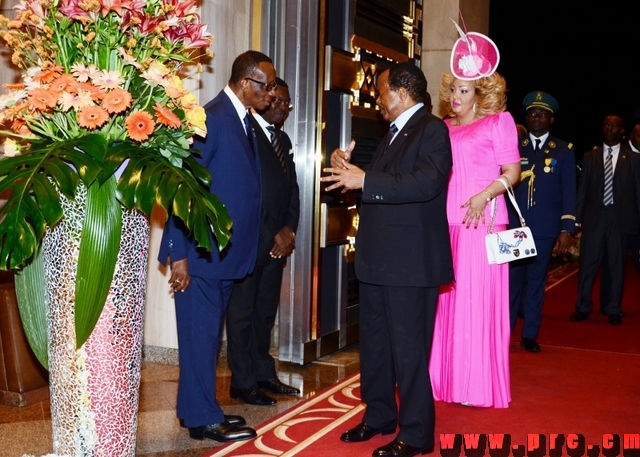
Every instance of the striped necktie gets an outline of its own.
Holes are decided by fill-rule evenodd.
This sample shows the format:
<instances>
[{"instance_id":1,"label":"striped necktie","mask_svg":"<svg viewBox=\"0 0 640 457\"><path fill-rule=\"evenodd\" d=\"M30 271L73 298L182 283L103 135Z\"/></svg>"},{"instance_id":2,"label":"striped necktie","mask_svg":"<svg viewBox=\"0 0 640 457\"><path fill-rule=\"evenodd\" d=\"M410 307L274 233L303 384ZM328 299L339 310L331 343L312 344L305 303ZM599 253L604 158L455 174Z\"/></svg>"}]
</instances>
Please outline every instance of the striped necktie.
<instances>
[{"instance_id":1,"label":"striped necktie","mask_svg":"<svg viewBox=\"0 0 640 457\"><path fill-rule=\"evenodd\" d=\"M610 146L608 149L608 154L605 160L605 164L604 168L605 172L604 179L604 191L603 204L606 206L612 205L614 201L613 200L613 170L612 153L612 149Z\"/></svg>"},{"instance_id":2,"label":"striped necktie","mask_svg":"<svg viewBox=\"0 0 640 457\"><path fill-rule=\"evenodd\" d=\"M280 137L275 127L273 126L266 126L267 130L269 131L271 136L270 140L273 147L276 153L277 157L284 172L287 173L286 165L283 150L282 145L280 141Z\"/></svg>"}]
</instances>

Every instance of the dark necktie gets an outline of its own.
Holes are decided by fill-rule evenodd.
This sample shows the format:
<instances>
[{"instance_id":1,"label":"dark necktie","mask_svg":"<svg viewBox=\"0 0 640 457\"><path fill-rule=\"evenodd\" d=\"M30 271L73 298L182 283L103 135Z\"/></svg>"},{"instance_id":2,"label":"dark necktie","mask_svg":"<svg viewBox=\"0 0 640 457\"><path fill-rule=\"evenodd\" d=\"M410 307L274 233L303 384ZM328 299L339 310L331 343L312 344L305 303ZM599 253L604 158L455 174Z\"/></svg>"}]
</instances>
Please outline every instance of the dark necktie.
<instances>
[{"instance_id":1,"label":"dark necktie","mask_svg":"<svg viewBox=\"0 0 640 457\"><path fill-rule=\"evenodd\" d=\"M254 136L252 126L251 126L249 118L249 114L247 113L243 120L244 122L245 130L253 153L255 154Z\"/></svg>"},{"instance_id":2,"label":"dark necktie","mask_svg":"<svg viewBox=\"0 0 640 457\"><path fill-rule=\"evenodd\" d=\"M612 152L612 148L608 147L608 154L605 160L605 164L604 187L604 191L603 204L606 206L613 204L613 173Z\"/></svg>"},{"instance_id":3,"label":"dark necktie","mask_svg":"<svg viewBox=\"0 0 640 457\"><path fill-rule=\"evenodd\" d=\"M397 126L395 124L391 124L389 130L388 137L386 142L385 151L387 150L391 142L398 130Z\"/></svg>"},{"instance_id":4,"label":"dark necktie","mask_svg":"<svg viewBox=\"0 0 640 457\"><path fill-rule=\"evenodd\" d=\"M283 150L282 145L280 141L280 137L275 127L273 126L267 126L267 130L269 131L271 136L270 140L273 147L276 153L277 157L284 172L287 173L286 165Z\"/></svg>"},{"instance_id":5,"label":"dark necktie","mask_svg":"<svg viewBox=\"0 0 640 457\"><path fill-rule=\"evenodd\" d=\"M541 139L537 138L535 141L534 151L539 151L540 149Z\"/></svg>"}]
</instances>

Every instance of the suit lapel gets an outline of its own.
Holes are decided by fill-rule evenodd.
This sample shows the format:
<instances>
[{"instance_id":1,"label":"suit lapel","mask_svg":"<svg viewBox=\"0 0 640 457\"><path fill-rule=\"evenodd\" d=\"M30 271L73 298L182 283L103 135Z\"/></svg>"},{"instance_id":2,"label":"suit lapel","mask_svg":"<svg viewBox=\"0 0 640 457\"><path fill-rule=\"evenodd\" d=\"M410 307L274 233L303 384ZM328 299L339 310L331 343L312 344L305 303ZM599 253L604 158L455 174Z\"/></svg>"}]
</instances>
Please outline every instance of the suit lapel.
<instances>
[{"instance_id":1,"label":"suit lapel","mask_svg":"<svg viewBox=\"0 0 640 457\"><path fill-rule=\"evenodd\" d=\"M232 132L236 137L239 143L243 145L243 152L252 169L258 181L260 180L260 166L257 146L257 139L255 135L255 129L252 128L249 136L246 134L243 120L240 119L234 106L228 95L223 90L222 94L223 98L223 105L225 108L226 114L232 119L228 120L233 127ZM253 145L249 143L253 140ZM251 121L251 114L249 114L250 118Z\"/></svg>"},{"instance_id":2,"label":"suit lapel","mask_svg":"<svg viewBox=\"0 0 640 457\"><path fill-rule=\"evenodd\" d=\"M394 157L402 152L404 144L426 112L426 108L422 107L414 113L408 121L396 135L393 141L385 151L386 140L387 136L381 142L376 152L376 157L373 163L373 168L378 169L383 169Z\"/></svg>"}]
</instances>

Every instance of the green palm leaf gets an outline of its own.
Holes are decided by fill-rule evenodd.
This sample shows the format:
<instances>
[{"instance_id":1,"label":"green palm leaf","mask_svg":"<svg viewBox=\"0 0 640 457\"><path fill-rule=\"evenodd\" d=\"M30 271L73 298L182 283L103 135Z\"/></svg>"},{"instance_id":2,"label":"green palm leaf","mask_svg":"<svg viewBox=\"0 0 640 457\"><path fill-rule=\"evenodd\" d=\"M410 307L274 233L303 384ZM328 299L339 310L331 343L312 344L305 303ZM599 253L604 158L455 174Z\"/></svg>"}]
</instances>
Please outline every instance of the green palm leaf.
<instances>
[{"instance_id":1,"label":"green palm leaf","mask_svg":"<svg viewBox=\"0 0 640 457\"><path fill-rule=\"evenodd\" d=\"M75 315L76 343L78 349L89 338L100 316L107 298L114 273L119 249L122 227L122 209L116 198L116 177L112 177L101 186L95 182L87 191L87 199L80 243L75 286Z\"/></svg>"},{"instance_id":2,"label":"green palm leaf","mask_svg":"<svg viewBox=\"0 0 640 457\"><path fill-rule=\"evenodd\" d=\"M109 154L106 159L104 173L108 173L126 159L130 159L118 183L118 197L123 206L137 209L149 216L154 205L159 205L168 214L172 213L184 221L199 246L209 250L213 248L210 236L211 232L216 238L219 251L225 248L230 238L231 221L226 208L215 195L209 191L210 174L206 168L196 162L192 155L183 159L181 168L175 166L166 158L149 149L138 147L129 143L122 143L109 149Z\"/></svg>"},{"instance_id":3,"label":"green palm leaf","mask_svg":"<svg viewBox=\"0 0 640 457\"><path fill-rule=\"evenodd\" d=\"M0 159L0 194L8 195L6 203L0 208L0 269L19 269L32 257L44 234L46 227L55 225L63 216L57 189L72 199L81 178L88 186L103 168L90 156L85 154L75 147L75 141L48 143L33 141L29 154Z\"/></svg>"},{"instance_id":4,"label":"green palm leaf","mask_svg":"<svg viewBox=\"0 0 640 457\"><path fill-rule=\"evenodd\" d=\"M19 311L27 339L34 353L41 364L48 370L48 340L45 297L45 290L42 286L45 282L42 249L38 248L31 262L23 269L15 274L15 286Z\"/></svg>"}]
</instances>

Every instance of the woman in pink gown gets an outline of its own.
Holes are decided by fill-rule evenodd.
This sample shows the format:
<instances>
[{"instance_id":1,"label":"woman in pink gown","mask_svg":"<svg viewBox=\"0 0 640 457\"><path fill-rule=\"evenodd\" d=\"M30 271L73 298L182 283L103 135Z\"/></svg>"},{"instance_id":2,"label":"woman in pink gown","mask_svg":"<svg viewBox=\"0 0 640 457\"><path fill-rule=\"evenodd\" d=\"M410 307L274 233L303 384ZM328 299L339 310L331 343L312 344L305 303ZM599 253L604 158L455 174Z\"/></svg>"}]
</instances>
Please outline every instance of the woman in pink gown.
<instances>
[{"instance_id":1,"label":"woman in pink gown","mask_svg":"<svg viewBox=\"0 0 640 457\"><path fill-rule=\"evenodd\" d=\"M443 74L440 90L440 99L448 105L450 118L445 121L449 127L453 157L453 166L448 188L447 209L454 266L455 282L441 289L436 318L433 344L429 367L435 399L475 406L505 408L511 400L509 362L510 322L509 317L508 264L497 265L488 263L485 247L485 237L490 220L491 200L498 199L494 230L506 229L508 218L504 196L505 188L497 179L516 185L520 178L520 160L517 141L517 130L512 116L506 111L505 80L494 69L489 76L484 74L472 80L467 73L462 80L454 74Z\"/></svg>"}]
</instances>

